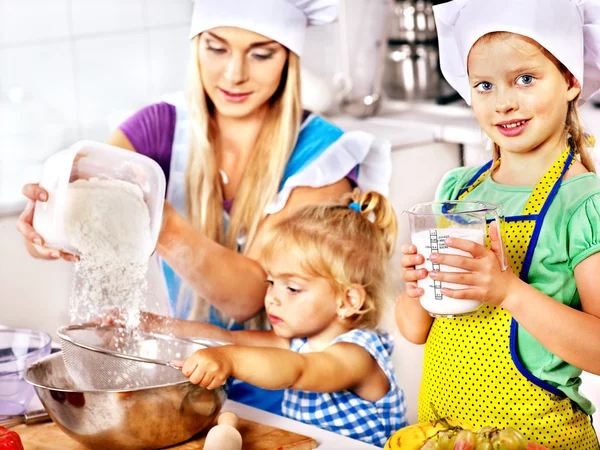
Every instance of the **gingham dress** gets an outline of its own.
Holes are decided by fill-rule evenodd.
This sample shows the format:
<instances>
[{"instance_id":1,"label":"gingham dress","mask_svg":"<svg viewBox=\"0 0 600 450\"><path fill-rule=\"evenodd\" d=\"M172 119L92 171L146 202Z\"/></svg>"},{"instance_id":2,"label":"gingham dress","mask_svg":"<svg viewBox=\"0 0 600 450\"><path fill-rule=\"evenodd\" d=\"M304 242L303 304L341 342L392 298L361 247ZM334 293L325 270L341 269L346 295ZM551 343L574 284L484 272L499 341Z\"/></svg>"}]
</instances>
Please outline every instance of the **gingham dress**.
<instances>
[{"instance_id":1,"label":"gingham dress","mask_svg":"<svg viewBox=\"0 0 600 450\"><path fill-rule=\"evenodd\" d=\"M349 390L331 393L323 393L293 390L285 390L282 408L284 416L378 446L383 447L388 437L400 428L408 425L405 415L406 411L403 391L398 387L392 362L390 357L393 350L393 342L390 336L385 333L379 334L373 331L355 329L334 339L330 345L340 342L346 342L356 344L368 351L375 359L388 378L390 386L389 392L379 400L372 402L362 399ZM290 350L300 353L309 352L306 338L292 340Z\"/></svg>"}]
</instances>

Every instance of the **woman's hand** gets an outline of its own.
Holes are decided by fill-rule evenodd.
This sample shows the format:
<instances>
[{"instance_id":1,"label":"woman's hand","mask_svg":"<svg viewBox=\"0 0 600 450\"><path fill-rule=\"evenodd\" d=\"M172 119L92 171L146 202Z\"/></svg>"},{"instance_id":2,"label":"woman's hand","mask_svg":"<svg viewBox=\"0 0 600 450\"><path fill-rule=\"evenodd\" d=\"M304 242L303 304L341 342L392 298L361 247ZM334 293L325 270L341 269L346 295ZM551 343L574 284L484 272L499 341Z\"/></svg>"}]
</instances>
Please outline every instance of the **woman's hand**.
<instances>
[{"instance_id":1,"label":"woman's hand","mask_svg":"<svg viewBox=\"0 0 600 450\"><path fill-rule=\"evenodd\" d=\"M170 324L173 320L171 318L144 311L139 311L139 321L135 329L150 332L162 334L171 334ZM117 306L106 311L104 315L92 321L91 323L101 326L117 327L124 328L128 327L128 313L119 309Z\"/></svg>"},{"instance_id":2,"label":"woman's hand","mask_svg":"<svg viewBox=\"0 0 600 450\"><path fill-rule=\"evenodd\" d=\"M77 261L78 257L74 255L55 249L45 247L43 238L34 230L33 225L34 210L36 201L40 201L44 202L48 200L48 193L37 184L28 184L23 187L22 193L28 198L28 202L24 210L21 214L17 222L17 230L24 236L26 247L30 255L36 258L52 260L62 258L68 261Z\"/></svg>"},{"instance_id":3,"label":"woman's hand","mask_svg":"<svg viewBox=\"0 0 600 450\"><path fill-rule=\"evenodd\" d=\"M199 385L208 389L215 389L225 384L228 377L232 374L233 368L232 362L225 348L230 346L224 347L214 347L198 350L191 356L184 361L175 361L175 364L182 368L182 374L189 379L191 383Z\"/></svg>"},{"instance_id":4,"label":"woman's hand","mask_svg":"<svg viewBox=\"0 0 600 450\"><path fill-rule=\"evenodd\" d=\"M411 298L420 298L424 293L424 289L418 288L417 281L424 279L428 276L428 272L425 268L417 270L415 266L425 263L425 259L423 255L418 254L416 246L409 244L404 244L400 247L403 254L401 261L403 279L406 285L406 295Z\"/></svg>"},{"instance_id":5,"label":"woman's hand","mask_svg":"<svg viewBox=\"0 0 600 450\"><path fill-rule=\"evenodd\" d=\"M463 256L438 253L432 253L429 258L432 262L462 269L467 272L444 272L432 271L428 274L432 279L448 283L455 283L470 286L469 288L459 289L442 288L443 295L457 299L477 300L495 306L501 306L509 294L515 287L519 279L510 269L503 269L502 264L504 248L500 246L497 227L490 224L490 234L491 250L482 245L469 240L457 238L448 238L445 243L450 247L470 253L473 258ZM506 253L503 260L508 261Z\"/></svg>"}]
</instances>

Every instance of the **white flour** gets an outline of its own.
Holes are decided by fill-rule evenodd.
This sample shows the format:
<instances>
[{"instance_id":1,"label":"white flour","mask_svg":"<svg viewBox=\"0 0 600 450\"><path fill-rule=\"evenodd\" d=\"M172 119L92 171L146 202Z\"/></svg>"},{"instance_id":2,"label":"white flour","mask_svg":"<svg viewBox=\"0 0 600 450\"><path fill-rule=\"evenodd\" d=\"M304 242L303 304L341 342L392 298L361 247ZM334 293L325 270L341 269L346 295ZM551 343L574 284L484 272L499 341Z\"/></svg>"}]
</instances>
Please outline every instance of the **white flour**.
<instances>
[{"instance_id":1,"label":"white flour","mask_svg":"<svg viewBox=\"0 0 600 450\"><path fill-rule=\"evenodd\" d=\"M139 318L139 310L144 310L146 305L148 260L153 250L150 232L150 215L140 187L134 184L119 180L102 180L93 178L88 180L77 180L69 185L67 207L65 221L65 230L70 244L80 252L80 260L74 264L74 284L71 298L70 313L72 321L87 321L97 318L109 308L117 307L124 311L127 318L127 325L135 326Z\"/></svg>"}]
</instances>

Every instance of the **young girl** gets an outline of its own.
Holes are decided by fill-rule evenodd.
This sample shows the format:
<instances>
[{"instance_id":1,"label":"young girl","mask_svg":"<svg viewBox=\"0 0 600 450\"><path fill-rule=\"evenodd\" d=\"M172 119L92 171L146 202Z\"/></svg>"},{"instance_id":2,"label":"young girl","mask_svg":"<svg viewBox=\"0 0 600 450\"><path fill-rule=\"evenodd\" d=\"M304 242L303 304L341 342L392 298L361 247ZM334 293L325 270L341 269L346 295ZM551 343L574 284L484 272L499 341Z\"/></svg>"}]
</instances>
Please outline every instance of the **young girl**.
<instances>
[{"instance_id":1,"label":"young girl","mask_svg":"<svg viewBox=\"0 0 600 450\"><path fill-rule=\"evenodd\" d=\"M600 302L598 298L600 263L600 182L586 151L591 141L582 131L577 104L587 99L599 88L600 2L565 0L457 0L435 7L440 45L441 65L446 78L472 106L481 127L494 143L494 160L480 168L459 168L447 174L438 188L437 200L476 200L503 205L505 215L503 239L506 248L501 249L495 228L490 226L491 250L472 242L455 238L447 240L447 245L470 253L474 258L437 254L430 256L432 262L464 269L464 273L415 270L425 259L412 245L403 245L403 276L408 288L397 301L396 322L404 336L414 343L426 343L424 370L419 402L419 421L434 420L434 409L442 416L460 419L474 426L516 427L532 440L554 449L598 449L598 440L589 421L595 407L579 392L581 369L600 374ZM425 292L415 283L428 276L443 283L460 283L470 287L460 290L442 289L447 298L481 300L485 305L469 317L433 320L420 305L419 298ZM501 252L505 250L512 270L503 270L500 261Z\"/></svg>"},{"instance_id":2,"label":"young girl","mask_svg":"<svg viewBox=\"0 0 600 450\"><path fill-rule=\"evenodd\" d=\"M394 245L397 230L395 214L390 203L376 191L360 195L357 189L353 194L347 194L339 204L305 207L277 224L267 232L259 259L267 272L265 308L273 329L269 331L230 331L207 324L203 325L202 335L236 344L200 350L181 363L182 373L194 383L210 388L221 386L231 376L266 389L284 389L283 415L382 447L394 431L406 425L403 391L398 387L390 357L393 344L387 334L375 332L385 297L386 267ZM179 335L198 332L198 325L192 327L183 321L172 320L163 332L175 331Z\"/></svg>"}]
</instances>

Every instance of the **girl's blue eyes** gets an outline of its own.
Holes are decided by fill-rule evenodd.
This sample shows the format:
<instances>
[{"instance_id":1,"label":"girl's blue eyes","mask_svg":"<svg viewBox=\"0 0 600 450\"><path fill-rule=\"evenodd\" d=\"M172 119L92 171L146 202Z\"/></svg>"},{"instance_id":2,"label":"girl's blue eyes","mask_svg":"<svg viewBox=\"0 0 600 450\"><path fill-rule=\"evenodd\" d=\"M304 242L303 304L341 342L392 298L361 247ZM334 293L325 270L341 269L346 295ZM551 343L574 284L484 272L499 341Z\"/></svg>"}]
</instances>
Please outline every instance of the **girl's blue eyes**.
<instances>
[{"instance_id":1,"label":"girl's blue eyes","mask_svg":"<svg viewBox=\"0 0 600 450\"><path fill-rule=\"evenodd\" d=\"M517 84L519 84L528 85L532 83L534 79L533 76L529 75L523 75L517 78Z\"/></svg>"},{"instance_id":2,"label":"girl's blue eyes","mask_svg":"<svg viewBox=\"0 0 600 450\"><path fill-rule=\"evenodd\" d=\"M491 83L487 82L482 82L477 85L476 84L476 89L481 92L486 92L492 89L493 87L493 85Z\"/></svg>"},{"instance_id":3,"label":"girl's blue eyes","mask_svg":"<svg viewBox=\"0 0 600 450\"><path fill-rule=\"evenodd\" d=\"M260 60L258 61L266 60L270 59L273 55L274 51L271 52L267 54L255 53L251 53L251 56L255 59ZM207 45L207 49L212 52L216 54L224 54L228 51L224 48L212 47L209 45Z\"/></svg>"},{"instance_id":4,"label":"girl's blue eyes","mask_svg":"<svg viewBox=\"0 0 600 450\"><path fill-rule=\"evenodd\" d=\"M517 78L516 84L524 86L531 85L535 78L530 75L522 75ZM475 86L476 90L480 92L487 92L493 89L493 84L485 81L480 83Z\"/></svg>"}]
</instances>

